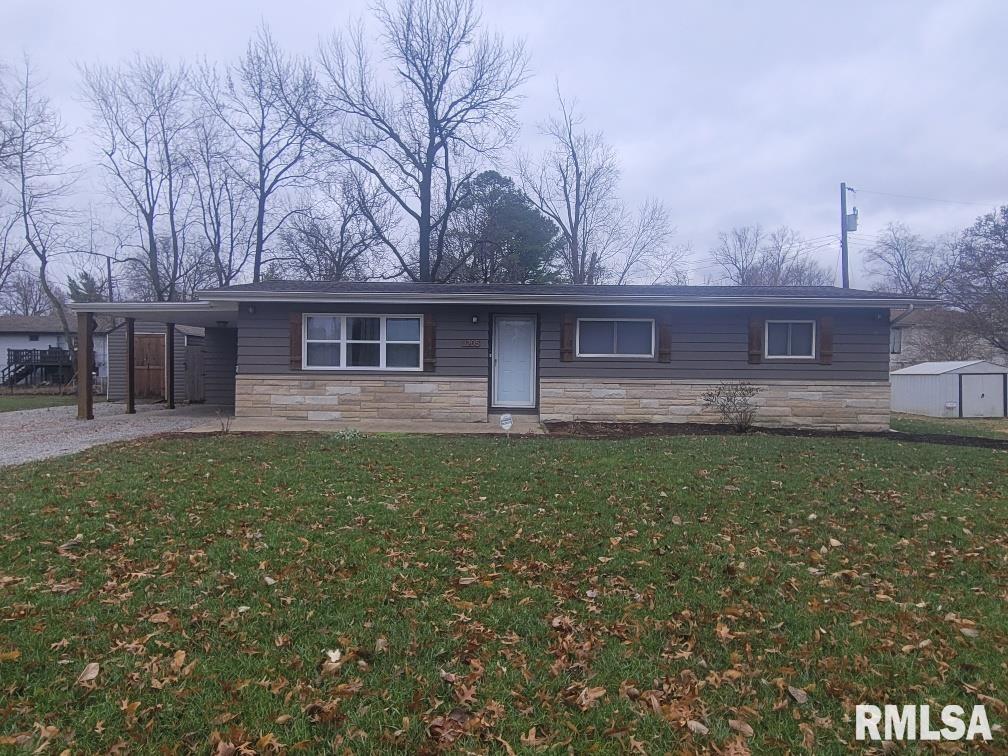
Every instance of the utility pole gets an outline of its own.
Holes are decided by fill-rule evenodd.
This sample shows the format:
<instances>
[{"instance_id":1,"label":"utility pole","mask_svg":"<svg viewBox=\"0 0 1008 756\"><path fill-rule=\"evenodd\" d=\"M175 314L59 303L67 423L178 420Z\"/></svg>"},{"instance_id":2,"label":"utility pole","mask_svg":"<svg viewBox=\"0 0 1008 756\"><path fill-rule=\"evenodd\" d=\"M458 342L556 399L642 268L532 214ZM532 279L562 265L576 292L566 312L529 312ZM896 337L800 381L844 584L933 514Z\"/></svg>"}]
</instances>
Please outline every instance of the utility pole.
<instances>
[{"instance_id":1,"label":"utility pole","mask_svg":"<svg viewBox=\"0 0 1008 756\"><path fill-rule=\"evenodd\" d=\"M848 225L846 199L847 189L846 182L841 182L840 187L841 219L841 243L842 265L842 287L846 289L850 288L849 275Z\"/></svg>"}]
</instances>

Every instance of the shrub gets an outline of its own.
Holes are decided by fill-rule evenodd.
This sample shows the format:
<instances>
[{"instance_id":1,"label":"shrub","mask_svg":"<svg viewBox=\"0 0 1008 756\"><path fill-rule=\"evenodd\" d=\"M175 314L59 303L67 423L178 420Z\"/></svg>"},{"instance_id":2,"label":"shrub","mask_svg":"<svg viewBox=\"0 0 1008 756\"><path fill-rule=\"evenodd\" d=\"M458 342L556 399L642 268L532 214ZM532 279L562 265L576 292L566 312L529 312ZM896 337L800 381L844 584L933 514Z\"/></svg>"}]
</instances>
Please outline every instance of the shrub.
<instances>
[{"instance_id":1,"label":"shrub","mask_svg":"<svg viewBox=\"0 0 1008 756\"><path fill-rule=\"evenodd\" d=\"M347 427L334 432L331 437L336 441L351 442L365 438L367 436L358 429L353 427Z\"/></svg>"},{"instance_id":2,"label":"shrub","mask_svg":"<svg viewBox=\"0 0 1008 756\"><path fill-rule=\"evenodd\" d=\"M733 427L738 433L744 433L751 429L758 404L753 400L763 388L744 381L735 382L723 381L715 388L703 393L702 398L706 407L711 407L717 410L722 418L722 422Z\"/></svg>"}]
</instances>

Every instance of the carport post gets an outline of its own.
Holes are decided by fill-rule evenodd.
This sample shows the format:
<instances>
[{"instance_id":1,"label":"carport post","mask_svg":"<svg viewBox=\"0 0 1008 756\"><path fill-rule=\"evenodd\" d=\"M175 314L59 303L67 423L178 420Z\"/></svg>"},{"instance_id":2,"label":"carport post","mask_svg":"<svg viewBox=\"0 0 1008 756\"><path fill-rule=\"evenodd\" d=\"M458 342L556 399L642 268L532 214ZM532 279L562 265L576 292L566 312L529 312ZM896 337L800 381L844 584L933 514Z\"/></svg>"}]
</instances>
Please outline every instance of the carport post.
<instances>
[{"instance_id":1,"label":"carport post","mask_svg":"<svg viewBox=\"0 0 1008 756\"><path fill-rule=\"evenodd\" d=\"M133 414L136 412L135 405L135 318L126 318L126 414Z\"/></svg>"},{"instance_id":2,"label":"carport post","mask_svg":"<svg viewBox=\"0 0 1008 756\"><path fill-rule=\"evenodd\" d=\"M93 387L92 380L93 362L92 341L94 325L93 315L89 312L78 312L77 337L77 387L78 411L77 416L79 420L93 420Z\"/></svg>"},{"instance_id":3,"label":"carport post","mask_svg":"<svg viewBox=\"0 0 1008 756\"><path fill-rule=\"evenodd\" d=\"M167 409L175 409L175 324L170 322L166 324L166 382L167 404Z\"/></svg>"}]
</instances>

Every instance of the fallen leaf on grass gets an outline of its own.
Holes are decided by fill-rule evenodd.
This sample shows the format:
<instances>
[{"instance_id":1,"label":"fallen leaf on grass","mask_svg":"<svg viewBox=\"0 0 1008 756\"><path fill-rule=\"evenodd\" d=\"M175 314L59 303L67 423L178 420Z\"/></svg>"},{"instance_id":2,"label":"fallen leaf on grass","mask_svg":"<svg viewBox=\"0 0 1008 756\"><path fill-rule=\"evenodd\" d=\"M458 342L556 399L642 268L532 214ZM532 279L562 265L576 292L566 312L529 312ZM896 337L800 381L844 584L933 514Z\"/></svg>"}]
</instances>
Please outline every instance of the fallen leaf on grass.
<instances>
[{"instance_id":1,"label":"fallen leaf on grass","mask_svg":"<svg viewBox=\"0 0 1008 756\"><path fill-rule=\"evenodd\" d=\"M744 721L736 719L730 719L728 722L729 727L733 730L741 734L747 738L753 737L754 731L750 725Z\"/></svg>"},{"instance_id":2,"label":"fallen leaf on grass","mask_svg":"<svg viewBox=\"0 0 1008 756\"><path fill-rule=\"evenodd\" d=\"M98 677L100 670L99 663L92 662L87 664L77 680L77 683L86 686L94 681Z\"/></svg>"},{"instance_id":3,"label":"fallen leaf on grass","mask_svg":"<svg viewBox=\"0 0 1008 756\"><path fill-rule=\"evenodd\" d=\"M801 705L807 702L808 698L808 694L803 690L789 685L787 689L788 692L795 702Z\"/></svg>"},{"instance_id":4,"label":"fallen leaf on grass","mask_svg":"<svg viewBox=\"0 0 1008 756\"><path fill-rule=\"evenodd\" d=\"M148 621L155 624L168 624L170 621L170 616L168 612L158 612L148 617Z\"/></svg>"},{"instance_id":5,"label":"fallen leaf on grass","mask_svg":"<svg viewBox=\"0 0 1008 756\"><path fill-rule=\"evenodd\" d=\"M979 633L977 629L972 627L960 627L959 629L962 634L967 637L974 638L978 637Z\"/></svg>"},{"instance_id":6,"label":"fallen leaf on grass","mask_svg":"<svg viewBox=\"0 0 1008 756\"><path fill-rule=\"evenodd\" d=\"M709 734L709 728L702 723L696 720L687 720L687 728L694 734L701 735L705 735Z\"/></svg>"},{"instance_id":7,"label":"fallen leaf on grass","mask_svg":"<svg viewBox=\"0 0 1008 756\"><path fill-rule=\"evenodd\" d=\"M21 653L19 649L12 649L14 650L0 652L0 662L15 661L20 657Z\"/></svg>"}]
</instances>

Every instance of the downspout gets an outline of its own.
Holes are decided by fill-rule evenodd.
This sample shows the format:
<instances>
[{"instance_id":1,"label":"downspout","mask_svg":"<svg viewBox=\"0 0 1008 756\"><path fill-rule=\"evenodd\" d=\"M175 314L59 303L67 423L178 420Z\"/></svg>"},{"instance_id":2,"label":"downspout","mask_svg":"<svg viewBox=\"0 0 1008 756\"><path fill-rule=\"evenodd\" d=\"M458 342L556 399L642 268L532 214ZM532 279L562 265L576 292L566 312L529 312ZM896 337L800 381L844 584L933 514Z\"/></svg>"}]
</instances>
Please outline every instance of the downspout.
<instances>
[{"instance_id":1,"label":"downspout","mask_svg":"<svg viewBox=\"0 0 1008 756\"><path fill-rule=\"evenodd\" d=\"M915 311L915 304L911 303L908 310L900 315L894 320L890 321L890 328L895 327L899 323L910 315Z\"/></svg>"}]
</instances>

